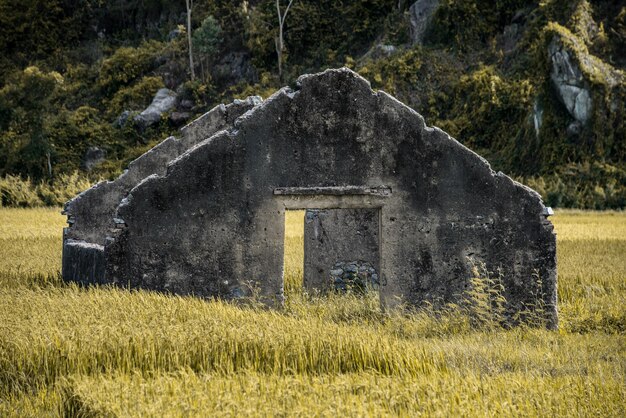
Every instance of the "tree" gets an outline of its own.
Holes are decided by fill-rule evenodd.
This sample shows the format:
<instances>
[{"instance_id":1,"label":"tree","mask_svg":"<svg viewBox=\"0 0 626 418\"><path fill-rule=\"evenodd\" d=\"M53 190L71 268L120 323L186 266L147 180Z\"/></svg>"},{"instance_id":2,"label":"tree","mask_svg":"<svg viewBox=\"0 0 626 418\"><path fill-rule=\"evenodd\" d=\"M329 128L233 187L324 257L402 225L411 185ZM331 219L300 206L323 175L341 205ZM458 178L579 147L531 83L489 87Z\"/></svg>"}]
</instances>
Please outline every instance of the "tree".
<instances>
[{"instance_id":1,"label":"tree","mask_svg":"<svg viewBox=\"0 0 626 418\"><path fill-rule=\"evenodd\" d=\"M295 0L290 0L284 12L285 13L281 13L280 0L276 0L276 7L279 25L279 35L275 40L276 50L278 59L279 77L282 81L282 67L283 53L285 48L284 45L284 25L287 15L292 4Z\"/></svg>"},{"instance_id":2,"label":"tree","mask_svg":"<svg viewBox=\"0 0 626 418\"><path fill-rule=\"evenodd\" d=\"M55 151L54 146L48 136L48 120L55 110L51 107L51 101L59 87L63 82L62 76L56 72L42 72L38 67L32 66L21 72L14 74L0 91L0 153L2 157L0 161L2 174L11 173L27 174L36 179L47 177L52 180L52 161Z\"/></svg>"},{"instance_id":3,"label":"tree","mask_svg":"<svg viewBox=\"0 0 626 418\"><path fill-rule=\"evenodd\" d=\"M208 67L209 62L217 52L222 39L222 30L216 19L212 16L208 16L202 23L200 27L195 30L193 34L193 41L197 50L201 55L200 62L203 82L206 82L205 65Z\"/></svg>"},{"instance_id":4,"label":"tree","mask_svg":"<svg viewBox=\"0 0 626 418\"><path fill-rule=\"evenodd\" d=\"M186 0L187 22L187 32L188 42L189 56L191 79L192 81L195 80L195 74L193 56L192 28L191 27L191 19L193 4L193 0Z\"/></svg>"}]
</instances>

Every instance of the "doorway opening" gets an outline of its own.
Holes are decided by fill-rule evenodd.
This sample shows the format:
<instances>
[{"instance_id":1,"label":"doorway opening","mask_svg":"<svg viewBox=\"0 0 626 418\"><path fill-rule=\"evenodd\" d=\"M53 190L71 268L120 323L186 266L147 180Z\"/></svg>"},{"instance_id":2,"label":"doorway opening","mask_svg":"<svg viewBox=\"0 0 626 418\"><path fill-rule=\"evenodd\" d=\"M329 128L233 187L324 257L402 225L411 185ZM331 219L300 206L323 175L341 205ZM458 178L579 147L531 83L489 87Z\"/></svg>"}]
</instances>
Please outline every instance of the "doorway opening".
<instances>
[{"instance_id":1,"label":"doorway opening","mask_svg":"<svg viewBox=\"0 0 626 418\"><path fill-rule=\"evenodd\" d=\"M284 280L284 293L286 297L300 293L302 293L304 280L304 226L305 210L285 210L284 256L284 272L283 276Z\"/></svg>"},{"instance_id":2,"label":"doorway opening","mask_svg":"<svg viewBox=\"0 0 626 418\"><path fill-rule=\"evenodd\" d=\"M332 294L336 296L349 295L365 303L372 308L380 307L380 208L351 208L317 209L308 208L304 210L285 210L284 256L284 294L287 299L305 294L311 295Z\"/></svg>"}]
</instances>

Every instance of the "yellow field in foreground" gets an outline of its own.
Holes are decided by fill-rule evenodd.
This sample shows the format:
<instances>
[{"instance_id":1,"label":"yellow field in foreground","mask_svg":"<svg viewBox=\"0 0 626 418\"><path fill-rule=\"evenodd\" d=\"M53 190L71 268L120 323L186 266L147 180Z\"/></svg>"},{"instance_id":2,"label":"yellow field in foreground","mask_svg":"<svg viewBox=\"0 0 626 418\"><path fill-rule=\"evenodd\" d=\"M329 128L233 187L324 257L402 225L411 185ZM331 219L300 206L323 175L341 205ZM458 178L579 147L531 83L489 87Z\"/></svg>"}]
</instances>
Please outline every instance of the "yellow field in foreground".
<instances>
[{"instance_id":1,"label":"yellow field in foreground","mask_svg":"<svg viewBox=\"0 0 626 418\"><path fill-rule=\"evenodd\" d=\"M106 288L85 290L59 283L62 217L57 210L39 209L28 210L0 209L0 416L84 415L89 416L239 416L246 415L349 416L419 415L432 416L626 416L626 213L558 212L553 219L558 233L559 283L561 330L554 332L523 327L506 331L490 323L474 330L463 312L451 312L438 316L426 311L415 315L381 314L374 297L364 298L333 296L325 298L305 296L299 289L302 271L302 213L294 212L287 221L286 247L287 304L280 312L195 299Z\"/></svg>"}]
</instances>

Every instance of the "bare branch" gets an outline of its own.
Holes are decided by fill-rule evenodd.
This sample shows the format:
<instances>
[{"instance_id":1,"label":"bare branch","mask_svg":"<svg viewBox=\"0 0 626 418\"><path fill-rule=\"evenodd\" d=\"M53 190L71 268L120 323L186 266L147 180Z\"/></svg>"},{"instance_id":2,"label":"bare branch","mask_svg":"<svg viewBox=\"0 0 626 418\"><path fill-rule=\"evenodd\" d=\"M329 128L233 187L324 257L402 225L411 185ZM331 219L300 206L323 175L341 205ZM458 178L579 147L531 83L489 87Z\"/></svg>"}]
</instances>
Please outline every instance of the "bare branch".
<instances>
[{"instance_id":1,"label":"bare branch","mask_svg":"<svg viewBox=\"0 0 626 418\"><path fill-rule=\"evenodd\" d=\"M294 1L295 0L290 0L290 1L286 9L282 19L283 23L285 21L287 14L291 6Z\"/></svg>"},{"instance_id":2,"label":"bare branch","mask_svg":"<svg viewBox=\"0 0 626 418\"><path fill-rule=\"evenodd\" d=\"M283 33L285 20L292 4L293 4L294 0L290 0L284 12L285 13L281 13L280 0L276 0L276 8L279 26L279 33L277 38L275 38L276 49L278 61L279 72L279 76L282 80L282 57L284 49L284 40Z\"/></svg>"}]
</instances>

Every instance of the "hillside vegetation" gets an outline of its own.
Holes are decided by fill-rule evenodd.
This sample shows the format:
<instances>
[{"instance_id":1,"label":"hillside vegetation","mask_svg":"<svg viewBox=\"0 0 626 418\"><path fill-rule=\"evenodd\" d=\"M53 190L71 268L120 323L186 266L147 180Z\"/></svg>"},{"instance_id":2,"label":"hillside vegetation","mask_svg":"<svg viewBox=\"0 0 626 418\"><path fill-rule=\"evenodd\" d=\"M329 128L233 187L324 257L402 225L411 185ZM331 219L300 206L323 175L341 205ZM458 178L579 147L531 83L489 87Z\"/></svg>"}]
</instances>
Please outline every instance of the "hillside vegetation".
<instances>
[{"instance_id":1,"label":"hillside vegetation","mask_svg":"<svg viewBox=\"0 0 626 418\"><path fill-rule=\"evenodd\" d=\"M284 22L283 73L279 78L276 45L279 28L275 0L194 0L191 18L195 79L191 81L185 3L156 0L105 2L98 0L0 0L0 179L1 203L6 206L55 205L67 198L68 179L76 179L70 186L118 175L128 162L193 118L217 104L256 93L266 98L282 85L293 83L298 75L331 67L350 66L372 82L372 87L390 92L425 116L428 124L440 126L466 145L487 157L495 167L536 188L550 206L604 209L626 207L626 76L626 5L615 0L441 0L420 42L411 39L411 0L371 0L355 2L324 0L295 0ZM177 105L148 126L135 121L135 116L149 105L156 92L165 87L177 93ZM575 81L554 73L556 58L565 56L564 68L573 68ZM92 164L84 157L91 152L102 157ZM288 1L280 0L283 12Z\"/></svg>"},{"instance_id":2,"label":"hillside vegetation","mask_svg":"<svg viewBox=\"0 0 626 418\"><path fill-rule=\"evenodd\" d=\"M277 415L362 416L432 415L443 416L624 416L626 401L626 280L626 217L625 213L558 212L554 219L558 235L560 331L549 331L531 325L504 330L488 312L452 309L436 314L428 309L412 313L382 313L375 296L307 295L302 290L303 238L302 212L288 212L285 257L286 304L283 310L268 310L253 303L249 306L116 288L79 288L61 283L59 278L62 218L57 209L0 209L0 388L0 416L8 416L192 416Z\"/></svg>"}]
</instances>

